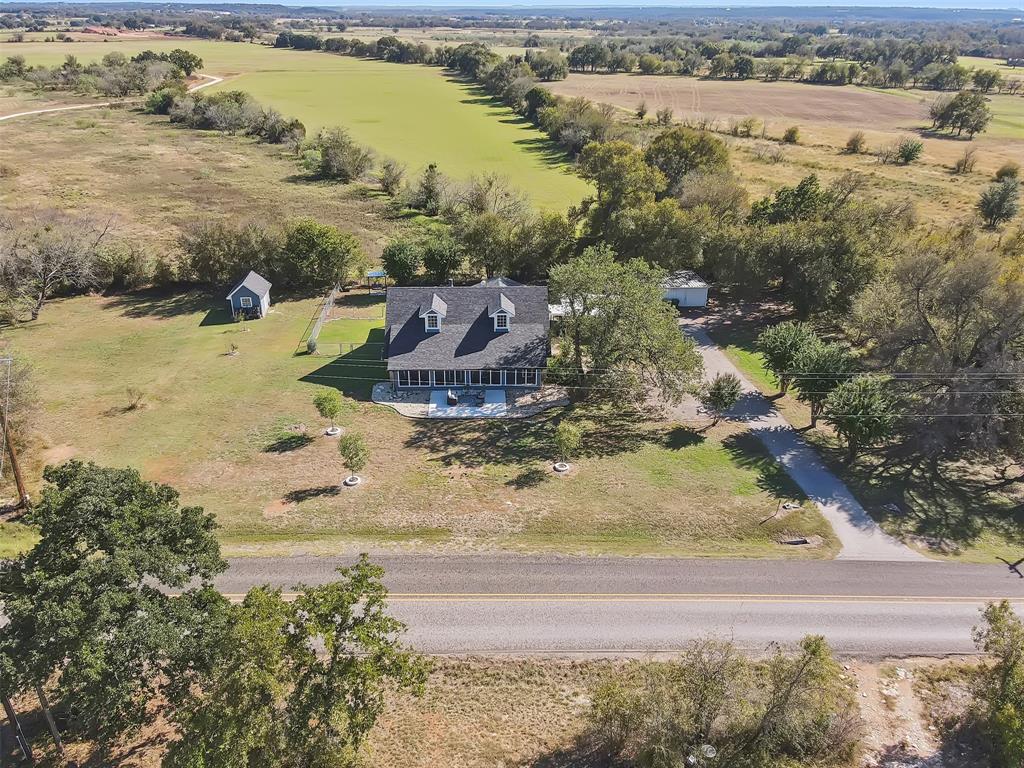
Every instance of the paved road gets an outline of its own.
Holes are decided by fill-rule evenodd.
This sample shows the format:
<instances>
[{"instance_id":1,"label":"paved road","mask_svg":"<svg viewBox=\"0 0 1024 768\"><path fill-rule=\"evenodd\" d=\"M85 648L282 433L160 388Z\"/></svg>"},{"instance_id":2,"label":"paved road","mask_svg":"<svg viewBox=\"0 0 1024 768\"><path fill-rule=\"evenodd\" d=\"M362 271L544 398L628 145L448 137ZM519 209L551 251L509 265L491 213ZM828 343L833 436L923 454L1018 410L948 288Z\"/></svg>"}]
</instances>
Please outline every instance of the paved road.
<instances>
[{"instance_id":1,"label":"paved road","mask_svg":"<svg viewBox=\"0 0 1024 768\"><path fill-rule=\"evenodd\" d=\"M923 562L686 560L653 558L585 558L497 554L439 556L381 553L372 558L385 567L393 611L411 627L408 638L421 651L435 653L509 653L524 654L657 652L679 650L691 639L711 634L733 638L742 648L758 652L774 641L794 642L807 633L823 633L843 655L867 657L972 653L970 632L985 601L1004 597L1024 604L1024 581L1003 567ZM254 584L269 583L290 589L300 582L315 584L331 579L335 567L355 561L355 554L347 557L244 558L233 560L217 587L236 598Z\"/></svg>"},{"instance_id":2,"label":"paved road","mask_svg":"<svg viewBox=\"0 0 1024 768\"><path fill-rule=\"evenodd\" d=\"M837 558L882 561L905 561L928 562L926 558L885 533L869 515L841 480L824 464L816 450L811 447L759 391L748 381L704 331L692 322L684 322L684 331L693 338L704 360L706 376L712 377L719 372L733 373L743 382L744 396L729 414L730 418L745 422L752 432L758 436L772 455L784 466L791 477L818 508L831 525L842 546Z\"/></svg>"}]
</instances>

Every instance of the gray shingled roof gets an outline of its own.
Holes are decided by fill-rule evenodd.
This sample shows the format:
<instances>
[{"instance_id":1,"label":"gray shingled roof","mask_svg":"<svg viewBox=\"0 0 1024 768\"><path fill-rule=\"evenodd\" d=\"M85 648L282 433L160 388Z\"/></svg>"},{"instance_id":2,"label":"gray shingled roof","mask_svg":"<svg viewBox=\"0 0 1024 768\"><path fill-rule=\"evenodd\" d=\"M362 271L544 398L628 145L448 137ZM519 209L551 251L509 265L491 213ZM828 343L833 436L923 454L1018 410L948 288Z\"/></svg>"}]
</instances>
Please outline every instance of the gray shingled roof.
<instances>
[{"instance_id":1,"label":"gray shingled roof","mask_svg":"<svg viewBox=\"0 0 1024 768\"><path fill-rule=\"evenodd\" d=\"M488 306L488 313L492 316L500 310L505 311L510 317L514 317L516 314L514 302L506 296L504 292L490 295Z\"/></svg>"},{"instance_id":2,"label":"gray shingled roof","mask_svg":"<svg viewBox=\"0 0 1024 768\"><path fill-rule=\"evenodd\" d=\"M389 370L420 369L468 369L514 367L544 368L549 350L548 339L549 321L547 288L534 286L498 286L475 285L456 287L392 287L387 290L385 343ZM438 333L427 333L420 315L421 309L430 305L434 294L447 304L447 314ZM500 304L502 295L516 307L508 332L496 332L489 310L493 302Z\"/></svg>"},{"instance_id":3,"label":"gray shingled roof","mask_svg":"<svg viewBox=\"0 0 1024 768\"><path fill-rule=\"evenodd\" d=\"M261 297L266 296L272 285L271 283L254 271L250 271L246 277L230 291L226 298L230 299L240 288L245 287Z\"/></svg>"},{"instance_id":4,"label":"gray shingled roof","mask_svg":"<svg viewBox=\"0 0 1024 768\"><path fill-rule=\"evenodd\" d=\"M431 311L435 313L441 318L447 317L447 305L436 293L431 296L429 303L421 306L419 314L421 318Z\"/></svg>"}]
</instances>

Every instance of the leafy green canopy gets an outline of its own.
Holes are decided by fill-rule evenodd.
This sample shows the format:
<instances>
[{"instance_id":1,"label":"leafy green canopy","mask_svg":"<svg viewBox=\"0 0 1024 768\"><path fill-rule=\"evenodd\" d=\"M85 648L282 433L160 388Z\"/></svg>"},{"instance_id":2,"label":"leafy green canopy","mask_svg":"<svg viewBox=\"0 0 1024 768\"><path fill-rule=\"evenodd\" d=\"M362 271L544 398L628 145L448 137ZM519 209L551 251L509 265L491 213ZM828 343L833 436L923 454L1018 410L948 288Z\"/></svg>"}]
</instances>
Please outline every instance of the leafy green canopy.
<instances>
[{"instance_id":1,"label":"leafy green canopy","mask_svg":"<svg viewBox=\"0 0 1024 768\"><path fill-rule=\"evenodd\" d=\"M180 507L177 492L168 486L147 482L134 469L110 469L76 460L44 470L47 486L38 505L29 513L28 522L38 527L40 539L37 545L0 574L0 599L9 623L0 636L0 659L17 673L14 689L47 682L56 672L59 697L71 706L77 726L104 741L149 719L148 703L157 698L167 682L164 673L181 649L181 643L205 618L200 606L211 601L209 581L225 568L214 535L214 518L198 507ZM160 587L180 589L196 578L205 585L181 598L169 597Z\"/></svg>"}]
</instances>

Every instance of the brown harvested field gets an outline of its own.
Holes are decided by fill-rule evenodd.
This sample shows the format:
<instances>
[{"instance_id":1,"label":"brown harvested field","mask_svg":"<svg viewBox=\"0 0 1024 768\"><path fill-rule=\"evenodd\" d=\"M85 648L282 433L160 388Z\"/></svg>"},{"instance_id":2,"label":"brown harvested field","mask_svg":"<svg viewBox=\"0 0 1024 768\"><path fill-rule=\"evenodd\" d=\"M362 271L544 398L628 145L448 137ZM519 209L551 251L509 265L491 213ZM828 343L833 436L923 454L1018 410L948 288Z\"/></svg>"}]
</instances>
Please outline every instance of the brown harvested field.
<instances>
[{"instance_id":1,"label":"brown harvested field","mask_svg":"<svg viewBox=\"0 0 1024 768\"><path fill-rule=\"evenodd\" d=\"M644 100L652 114L656 109L670 107L676 118L712 117L724 120L754 116L771 122L775 120L888 130L911 129L928 119L927 99L908 99L895 95L858 88L826 86L791 82L766 83L759 80L731 81L635 74L587 74L573 73L565 80L547 85L557 95L582 96L631 110Z\"/></svg>"}]
</instances>

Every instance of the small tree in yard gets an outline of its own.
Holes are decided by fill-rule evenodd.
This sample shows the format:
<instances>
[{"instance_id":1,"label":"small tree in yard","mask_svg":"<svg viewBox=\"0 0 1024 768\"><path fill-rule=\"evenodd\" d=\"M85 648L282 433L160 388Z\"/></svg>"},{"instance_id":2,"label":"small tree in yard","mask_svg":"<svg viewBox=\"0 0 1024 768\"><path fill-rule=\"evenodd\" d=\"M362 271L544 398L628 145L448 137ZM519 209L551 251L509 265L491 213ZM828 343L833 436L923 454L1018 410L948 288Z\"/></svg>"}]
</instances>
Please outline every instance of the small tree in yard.
<instances>
[{"instance_id":1,"label":"small tree in yard","mask_svg":"<svg viewBox=\"0 0 1024 768\"><path fill-rule=\"evenodd\" d=\"M582 445L582 430L579 426L563 419L556 427L554 437L558 461L569 463L579 452Z\"/></svg>"},{"instance_id":2,"label":"small tree in yard","mask_svg":"<svg viewBox=\"0 0 1024 768\"><path fill-rule=\"evenodd\" d=\"M711 426L717 426L723 414L733 407L742 395L743 390L741 380L733 373L718 373L712 381L702 388L699 397L701 403L707 411L713 415L713 421Z\"/></svg>"},{"instance_id":3,"label":"small tree in yard","mask_svg":"<svg viewBox=\"0 0 1024 768\"><path fill-rule=\"evenodd\" d=\"M847 380L853 369L853 362L847 350L841 344L825 344L816 339L804 345L796 357L795 366L798 373L794 386L797 390L797 398L808 405L811 411L811 428L816 427L818 419L830 393Z\"/></svg>"},{"instance_id":4,"label":"small tree in yard","mask_svg":"<svg viewBox=\"0 0 1024 768\"><path fill-rule=\"evenodd\" d=\"M1012 219L1017 215L1019 208L1019 181L1012 177L1008 177L987 187L982 193L977 204L977 208L987 227L994 228Z\"/></svg>"},{"instance_id":5,"label":"small tree in yard","mask_svg":"<svg viewBox=\"0 0 1024 768\"><path fill-rule=\"evenodd\" d=\"M812 330L804 324L785 322L766 329L757 337L756 346L764 359L767 368L773 374L779 385L781 394L786 394L793 379L797 356L805 345L817 338Z\"/></svg>"},{"instance_id":6,"label":"small tree in yard","mask_svg":"<svg viewBox=\"0 0 1024 768\"><path fill-rule=\"evenodd\" d=\"M877 376L863 376L848 380L835 388L827 398L824 408L826 418L847 443L847 460L852 463L862 448L878 443L891 435L895 424L893 411L894 403L886 389L886 380Z\"/></svg>"},{"instance_id":7,"label":"small tree in yard","mask_svg":"<svg viewBox=\"0 0 1024 768\"><path fill-rule=\"evenodd\" d=\"M330 420L331 426L327 433L332 435L336 434L340 431L335 422L345 408L345 404L340 393L336 389L324 388L315 395L313 401L316 409L321 417Z\"/></svg>"},{"instance_id":8,"label":"small tree in yard","mask_svg":"<svg viewBox=\"0 0 1024 768\"><path fill-rule=\"evenodd\" d=\"M362 436L354 433L349 433L341 438L338 445L338 450L343 460L343 464L353 477L366 466L369 456L369 451Z\"/></svg>"},{"instance_id":9,"label":"small tree in yard","mask_svg":"<svg viewBox=\"0 0 1024 768\"><path fill-rule=\"evenodd\" d=\"M974 700L982 727L988 739L991 763L994 768L1019 768L1024 762L1024 626L1009 602L1004 600L986 605L983 614L984 624L974 628L973 635L977 648L989 656L989 660L980 667L974 689Z\"/></svg>"}]
</instances>

